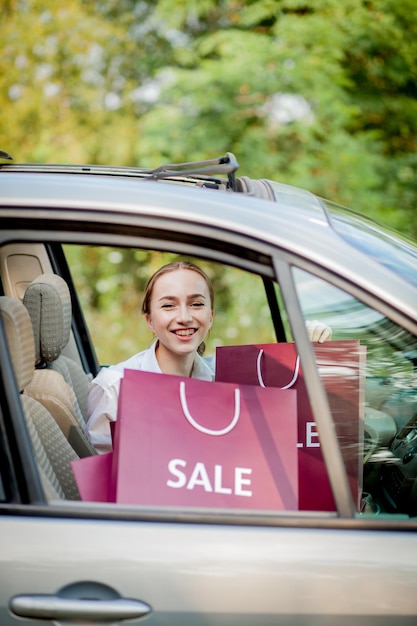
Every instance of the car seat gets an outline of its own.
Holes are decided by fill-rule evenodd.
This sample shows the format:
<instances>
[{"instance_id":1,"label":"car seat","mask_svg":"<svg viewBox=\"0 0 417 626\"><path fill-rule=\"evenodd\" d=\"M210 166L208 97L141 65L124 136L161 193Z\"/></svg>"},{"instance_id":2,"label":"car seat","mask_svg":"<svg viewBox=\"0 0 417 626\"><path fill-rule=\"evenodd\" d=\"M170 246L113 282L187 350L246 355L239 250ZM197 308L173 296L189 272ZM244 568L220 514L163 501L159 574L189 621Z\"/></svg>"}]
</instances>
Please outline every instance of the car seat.
<instances>
[{"instance_id":1,"label":"car seat","mask_svg":"<svg viewBox=\"0 0 417 626\"><path fill-rule=\"evenodd\" d=\"M72 447L57 424L54 418L44 406L26 392L37 373L34 366L35 358L35 350L33 333L29 313L22 303L16 299L6 296L0 296L0 312L13 367L16 381L21 397L22 406L35 457L39 470L42 483L47 497L72 499L79 500L79 494L71 468L70 462L80 457Z\"/></svg>"},{"instance_id":2,"label":"car seat","mask_svg":"<svg viewBox=\"0 0 417 626\"><path fill-rule=\"evenodd\" d=\"M46 368L51 369L59 372L74 391L77 402L76 409L79 422L85 428L87 417L88 386L91 379L84 371L80 364L61 353L70 340L72 317L72 309L70 292L67 284L62 277L52 274L42 274L32 281L25 291L23 301L31 317L35 341L36 365L37 369Z\"/></svg>"},{"instance_id":3,"label":"car seat","mask_svg":"<svg viewBox=\"0 0 417 626\"><path fill-rule=\"evenodd\" d=\"M27 390L28 394L42 403L52 414L67 438L80 457L96 454L96 451L85 433L88 388L89 378L80 365L60 352L68 342L71 328L71 302L68 286L60 276L53 274L43 274L34 280L25 291L23 302L29 313L32 324L35 343L35 354L36 374Z\"/></svg>"}]
</instances>

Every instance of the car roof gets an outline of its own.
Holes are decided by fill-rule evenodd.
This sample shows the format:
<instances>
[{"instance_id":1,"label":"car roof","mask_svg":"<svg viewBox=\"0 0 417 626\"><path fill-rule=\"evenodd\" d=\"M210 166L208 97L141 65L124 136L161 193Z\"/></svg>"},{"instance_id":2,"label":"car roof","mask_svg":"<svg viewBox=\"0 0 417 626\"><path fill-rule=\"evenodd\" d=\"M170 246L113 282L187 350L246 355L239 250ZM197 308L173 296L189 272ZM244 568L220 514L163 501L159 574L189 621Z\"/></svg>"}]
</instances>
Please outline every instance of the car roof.
<instances>
[{"instance_id":1,"label":"car roof","mask_svg":"<svg viewBox=\"0 0 417 626\"><path fill-rule=\"evenodd\" d=\"M397 300L402 310L414 318L417 301L417 289L361 251L354 248L334 230L323 202L309 191L274 182L275 202L246 193L232 193L226 178L177 174L155 180L151 170L84 165L28 165L0 166L0 208L4 216L33 215L35 211L38 218L57 219L63 210L75 220L112 221L138 216L172 220L181 230L181 224L202 233L227 240L231 237L242 245L251 245L262 251L269 245L274 246L331 270L349 280L362 286L383 300L387 298L387 280L391 299ZM255 181L261 186L267 187L267 181ZM208 183L218 188L205 188Z\"/></svg>"},{"instance_id":2,"label":"car roof","mask_svg":"<svg viewBox=\"0 0 417 626\"><path fill-rule=\"evenodd\" d=\"M202 188L201 179L176 177L157 180L128 168L84 166L15 166L5 168L0 166L0 206L39 207L69 208L81 212L87 209L91 211L139 213L153 212L166 217L188 220L198 224L215 224L254 236L256 232L261 239L277 243L276 235L280 231L275 225L299 220L303 223L311 219L325 227L329 226L324 207L317 197L307 191L284 185L280 186L283 192L278 203L252 197L248 194L228 192L223 184L217 190Z\"/></svg>"}]
</instances>

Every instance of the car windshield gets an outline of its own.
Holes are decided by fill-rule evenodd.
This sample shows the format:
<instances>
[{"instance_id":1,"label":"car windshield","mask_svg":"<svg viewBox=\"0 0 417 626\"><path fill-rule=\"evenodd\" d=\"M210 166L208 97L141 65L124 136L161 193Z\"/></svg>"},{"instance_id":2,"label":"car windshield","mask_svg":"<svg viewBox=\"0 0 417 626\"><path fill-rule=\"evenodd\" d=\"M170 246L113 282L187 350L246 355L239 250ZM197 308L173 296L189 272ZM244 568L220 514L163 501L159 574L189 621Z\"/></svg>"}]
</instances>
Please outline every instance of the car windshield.
<instances>
[{"instance_id":1,"label":"car windshield","mask_svg":"<svg viewBox=\"0 0 417 626\"><path fill-rule=\"evenodd\" d=\"M384 266L392 270L413 285L417 285L417 247L413 242L388 229L376 224L370 220L329 201L323 200L330 217L333 228L346 240L356 248L367 253Z\"/></svg>"}]
</instances>

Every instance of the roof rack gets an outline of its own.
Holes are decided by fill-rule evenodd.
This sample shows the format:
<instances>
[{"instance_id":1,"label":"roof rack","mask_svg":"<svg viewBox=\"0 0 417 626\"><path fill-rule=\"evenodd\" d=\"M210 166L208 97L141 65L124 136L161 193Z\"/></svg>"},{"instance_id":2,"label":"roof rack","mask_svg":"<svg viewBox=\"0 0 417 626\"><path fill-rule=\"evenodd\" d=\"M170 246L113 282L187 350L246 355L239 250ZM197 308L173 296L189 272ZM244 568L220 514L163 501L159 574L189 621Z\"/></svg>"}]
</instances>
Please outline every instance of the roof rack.
<instances>
[{"instance_id":1,"label":"roof rack","mask_svg":"<svg viewBox=\"0 0 417 626\"><path fill-rule=\"evenodd\" d=\"M202 180L211 181L221 183L221 180L215 180L212 176L221 174L227 175L229 187L234 191L237 191L236 179L234 174L239 166L237 159L233 153L228 152L224 155L215 159L200 161L169 164L164 164L152 169L145 168L123 167L88 165L79 165L57 164L53 165L47 164L19 164L18 166L35 171L42 170L44 167L51 168L58 172L64 170L77 172L79 171L95 173L110 173L135 176L141 174L149 180L154 180L179 177L184 178L194 176ZM13 157L5 151L0 150L0 159L13 160ZM0 169L9 164L4 163L0 165Z\"/></svg>"},{"instance_id":2,"label":"roof rack","mask_svg":"<svg viewBox=\"0 0 417 626\"><path fill-rule=\"evenodd\" d=\"M152 178L158 179L179 176L187 176L207 174L227 174L229 184L233 191L236 191L235 171L240 167L234 153L227 152L224 156L214 159L201 161L180 163L176 164L165 164L148 171Z\"/></svg>"}]
</instances>

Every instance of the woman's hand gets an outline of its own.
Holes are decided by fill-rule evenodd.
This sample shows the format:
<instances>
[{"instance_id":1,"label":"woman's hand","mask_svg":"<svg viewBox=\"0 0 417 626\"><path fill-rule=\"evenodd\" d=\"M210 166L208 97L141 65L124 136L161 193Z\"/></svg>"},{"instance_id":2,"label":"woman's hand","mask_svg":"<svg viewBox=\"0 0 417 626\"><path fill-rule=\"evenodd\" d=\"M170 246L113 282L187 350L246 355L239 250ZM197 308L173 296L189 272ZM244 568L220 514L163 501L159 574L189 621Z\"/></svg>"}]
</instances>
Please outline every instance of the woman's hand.
<instances>
[{"instance_id":1,"label":"woman's hand","mask_svg":"<svg viewBox=\"0 0 417 626\"><path fill-rule=\"evenodd\" d=\"M331 339L332 335L332 329L325 324L316 320L306 321L306 326L308 333L310 341L322 343Z\"/></svg>"}]
</instances>

